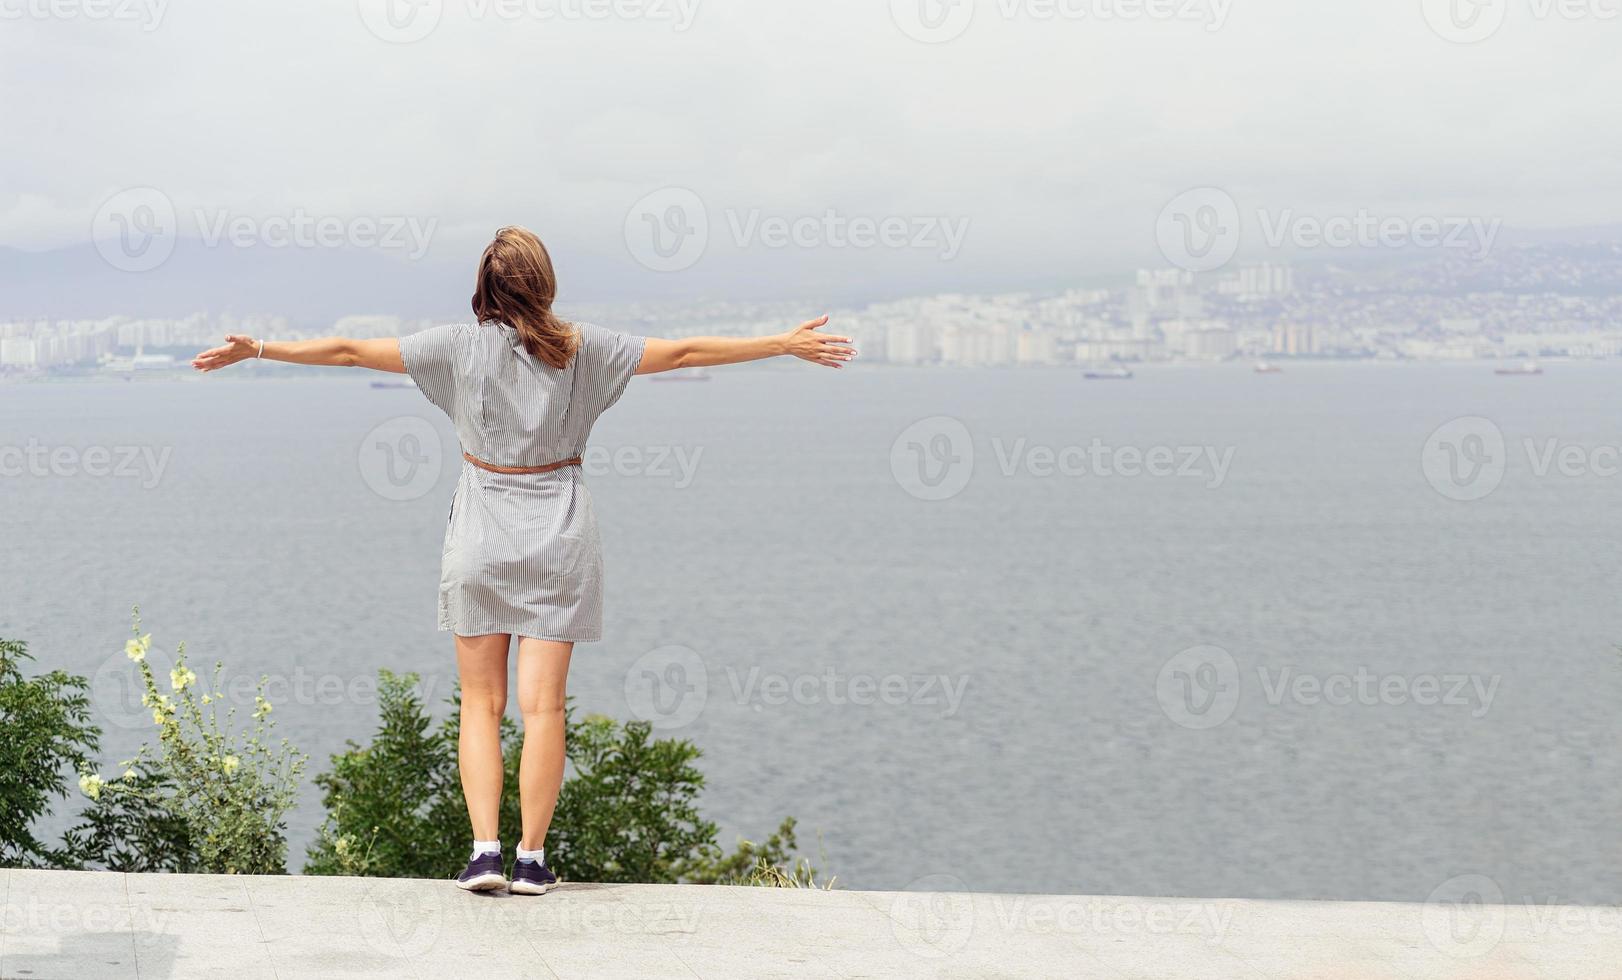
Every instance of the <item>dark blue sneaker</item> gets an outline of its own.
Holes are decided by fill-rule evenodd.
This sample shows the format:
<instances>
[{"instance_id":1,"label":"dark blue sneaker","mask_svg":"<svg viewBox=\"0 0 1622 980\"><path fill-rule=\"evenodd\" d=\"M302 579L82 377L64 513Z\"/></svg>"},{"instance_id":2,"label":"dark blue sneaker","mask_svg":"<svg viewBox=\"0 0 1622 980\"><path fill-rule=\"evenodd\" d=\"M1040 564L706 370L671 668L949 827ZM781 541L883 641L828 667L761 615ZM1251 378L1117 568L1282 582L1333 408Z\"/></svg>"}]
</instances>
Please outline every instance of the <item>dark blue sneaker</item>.
<instances>
[{"instance_id":1,"label":"dark blue sneaker","mask_svg":"<svg viewBox=\"0 0 1622 980\"><path fill-rule=\"evenodd\" d=\"M557 876L542 863L532 860L521 859L515 862L512 880L508 887L511 893L526 895L541 895L557 883Z\"/></svg>"},{"instance_id":2,"label":"dark blue sneaker","mask_svg":"<svg viewBox=\"0 0 1622 980\"><path fill-rule=\"evenodd\" d=\"M471 859L466 868L457 878L458 887L470 891L486 891L499 889L508 883L503 871L503 861L500 853L483 853Z\"/></svg>"}]
</instances>

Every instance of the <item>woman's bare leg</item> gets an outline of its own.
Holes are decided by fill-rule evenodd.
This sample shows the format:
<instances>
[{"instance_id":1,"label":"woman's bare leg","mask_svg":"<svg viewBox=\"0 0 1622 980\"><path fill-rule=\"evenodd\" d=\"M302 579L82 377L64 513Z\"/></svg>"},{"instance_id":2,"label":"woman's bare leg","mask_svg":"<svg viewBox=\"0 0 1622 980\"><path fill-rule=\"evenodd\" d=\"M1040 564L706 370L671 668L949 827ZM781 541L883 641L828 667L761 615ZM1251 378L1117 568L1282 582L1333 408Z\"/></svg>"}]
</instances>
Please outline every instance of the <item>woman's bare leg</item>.
<instances>
[{"instance_id":1,"label":"woman's bare leg","mask_svg":"<svg viewBox=\"0 0 1622 980\"><path fill-rule=\"evenodd\" d=\"M517 673L519 705L524 721L524 738L519 778L522 815L522 839L519 846L527 851L542 848L554 812L563 776L565 760L565 736L564 713L567 675L573 643L520 637Z\"/></svg>"},{"instance_id":2,"label":"woman's bare leg","mask_svg":"<svg viewBox=\"0 0 1622 980\"><path fill-rule=\"evenodd\" d=\"M504 771L499 735L500 722L505 710L507 693L509 634L490 634L471 637L456 636L456 644L461 694L459 750L459 768L474 839L490 841L499 839L499 813Z\"/></svg>"}]
</instances>

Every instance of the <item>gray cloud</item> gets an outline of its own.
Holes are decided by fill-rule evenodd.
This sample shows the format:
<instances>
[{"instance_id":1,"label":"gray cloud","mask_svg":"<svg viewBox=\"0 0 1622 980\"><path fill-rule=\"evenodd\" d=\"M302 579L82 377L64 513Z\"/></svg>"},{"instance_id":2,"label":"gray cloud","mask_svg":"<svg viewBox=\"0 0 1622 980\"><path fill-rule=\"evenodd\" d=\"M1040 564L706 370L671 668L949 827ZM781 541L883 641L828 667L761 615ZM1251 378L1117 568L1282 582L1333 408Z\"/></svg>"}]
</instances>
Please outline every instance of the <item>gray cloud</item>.
<instances>
[{"instance_id":1,"label":"gray cloud","mask_svg":"<svg viewBox=\"0 0 1622 980\"><path fill-rule=\"evenodd\" d=\"M1317 213L1469 214L1528 228L1622 221L1622 134L1605 116L1622 72L1614 56L1622 22L1538 17L1535 0L1512 0L1504 27L1479 45L1451 44L1427 24L1421 1L1340 5L1234 0L1221 24L1141 14L1143 0L1081 0L1059 6L1085 14L1040 19L1040 3L980 0L963 35L941 44L919 43L897 26L912 0L770 3L700 0L689 30L649 10L647 17L590 17L599 0L539 0L509 8L493 0L442 0L436 28L414 43L390 44L366 28L367 1L218 4L169 0L157 24L89 16L38 16L38 0L0 0L0 116L9 144L0 161L0 246L38 253L86 244L97 207L123 187L159 187L184 214L411 216L437 224L427 262L462 267L495 225L520 221L541 232L592 298L738 290L796 295L827 290L895 294L947 284L1024 286L1154 262L1157 211L1187 187L1222 186L1246 207ZM716 233L736 211L805 219L833 210L843 217L950 216L971 222L961 251L949 263L907 249L767 248ZM630 256L621 232L630 206L666 185L694 189L711 213L712 241L702 260L676 276L653 273ZM1168 11L1201 10L1199 0L1169 0Z\"/></svg>"}]
</instances>

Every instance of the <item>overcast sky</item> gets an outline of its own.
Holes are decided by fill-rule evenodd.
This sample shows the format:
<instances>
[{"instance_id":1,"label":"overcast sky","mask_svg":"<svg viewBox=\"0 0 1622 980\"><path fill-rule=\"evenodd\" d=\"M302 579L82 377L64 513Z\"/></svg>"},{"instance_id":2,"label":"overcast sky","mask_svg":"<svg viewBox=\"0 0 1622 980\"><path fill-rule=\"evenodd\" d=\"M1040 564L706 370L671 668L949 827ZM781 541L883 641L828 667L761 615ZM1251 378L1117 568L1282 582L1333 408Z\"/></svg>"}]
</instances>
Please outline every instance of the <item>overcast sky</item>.
<instances>
[{"instance_id":1,"label":"overcast sky","mask_svg":"<svg viewBox=\"0 0 1622 980\"><path fill-rule=\"evenodd\" d=\"M975 288L1034 286L1164 262L1165 206L1190 188L1215 187L1235 202L1246 230L1239 256L1256 256L1270 241L1261 223L1342 216L1475 218L1526 229L1622 223L1622 129L1616 123L1622 0L1546 9L1551 0L1462 1L1450 20L1448 0L1147 0L1060 0L1056 16L1039 0L530 0L394 0L320 0L0 0L0 132L0 245L36 253L86 244L106 204L128 188L155 187L173 207L181 245L246 218L241 243L217 237L211 246L248 254L300 214L337 224L345 247L369 248L371 221L395 257L466 268L496 225L520 222L540 232L584 299L747 291L796 295L845 284L896 295L958 283Z\"/></svg>"}]
</instances>

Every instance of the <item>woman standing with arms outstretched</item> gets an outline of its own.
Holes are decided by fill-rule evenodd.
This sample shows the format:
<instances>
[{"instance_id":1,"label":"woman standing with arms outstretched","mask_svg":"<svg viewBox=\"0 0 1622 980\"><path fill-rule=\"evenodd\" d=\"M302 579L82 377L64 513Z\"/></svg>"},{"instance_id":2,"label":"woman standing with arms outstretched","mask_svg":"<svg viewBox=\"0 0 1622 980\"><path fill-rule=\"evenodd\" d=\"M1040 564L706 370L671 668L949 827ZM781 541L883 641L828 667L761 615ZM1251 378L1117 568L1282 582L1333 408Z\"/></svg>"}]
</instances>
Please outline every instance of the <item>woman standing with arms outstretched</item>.
<instances>
[{"instance_id":1,"label":"woman standing with arms outstretched","mask_svg":"<svg viewBox=\"0 0 1622 980\"><path fill-rule=\"evenodd\" d=\"M543 894L557 879L544 862L544 844L563 777L566 677L574 643L601 637L602 569L597 523L579 465L593 424L621 395L632 376L689 367L727 365L788 354L835 369L855 356L848 339L819 333L826 315L778 336L747 338L702 337L675 341L631 337L588 324L567 323L552 312L557 280L542 241L524 228L502 228L481 256L472 306L476 323L437 327L400 339L267 342L238 335L193 359L196 369L209 372L253 357L308 365L355 366L410 375L427 398L453 420L464 455L445 536L438 610L439 627L454 632L461 692L459 767L474 839L472 857L457 881L463 889ZM525 730L520 769L522 832L511 882L505 877L497 822L504 774L498 724L506 709L509 649L518 638L517 693Z\"/></svg>"}]
</instances>

